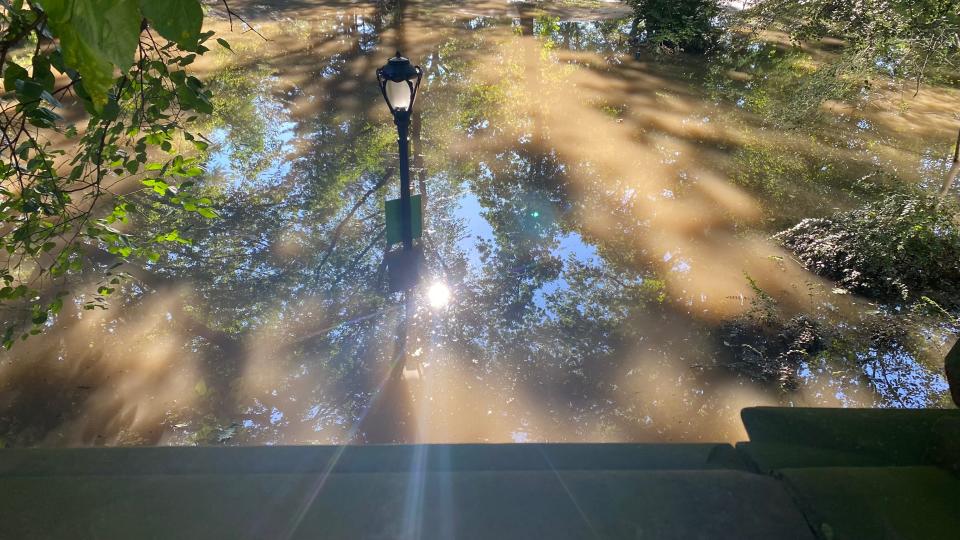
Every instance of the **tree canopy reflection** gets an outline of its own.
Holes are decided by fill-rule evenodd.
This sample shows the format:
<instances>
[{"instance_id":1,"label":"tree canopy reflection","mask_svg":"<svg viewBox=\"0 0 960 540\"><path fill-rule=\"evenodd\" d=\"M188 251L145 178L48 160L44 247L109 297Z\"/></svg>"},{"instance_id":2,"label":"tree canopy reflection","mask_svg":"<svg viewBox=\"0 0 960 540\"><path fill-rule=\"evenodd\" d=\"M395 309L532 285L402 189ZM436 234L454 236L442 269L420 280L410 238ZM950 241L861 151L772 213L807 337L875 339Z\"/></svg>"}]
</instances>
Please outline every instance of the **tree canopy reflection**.
<instances>
[{"instance_id":1,"label":"tree canopy reflection","mask_svg":"<svg viewBox=\"0 0 960 540\"><path fill-rule=\"evenodd\" d=\"M356 13L316 8L317 25L263 23L276 41L238 51L210 68L221 97L208 129L214 142L202 188L219 208L220 220L183 219L175 227L192 240L153 265L128 270L136 276L112 310L93 316L74 309L47 341L28 343L0 367L4 386L25 388L1 402L0 427L7 444L147 444L415 442L737 439L739 407L761 403L929 405L942 401L945 387L931 370L938 348L905 340L899 350L877 350L865 334L873 306L832 292L828 283L802 271L764 238L769 226L752 208L780 214L792 204L788 197L764 199L719 180L767 132L731 98L715 98L736 88L711 86L711 68L690 58L639 60L629 41L630 19L572 23L531 11L514 18L431 13L407 18L400 6L378 4ZM426 201L424 286L409 293L390 293L385 274L383 203L396 190L394 130L379 99L372 71L401 38L425 70L420 107L413 120L414 180ZM721 335L724 321L748 312L755 284L777 299L785 317L804 312L850 329L836 349L801 362L796 387L755 376ZM807 160L822 148L787 130L771 134ZM952 328L919 317L915 326L939 344ZM450 292L444 309L433 309L429 287L439 282ZM835 163L853 168L860 158L837 147ZM157 205L143 234L166 213ZM890 135L863 133L876 142Z\"/></svg>"}]
</instances>

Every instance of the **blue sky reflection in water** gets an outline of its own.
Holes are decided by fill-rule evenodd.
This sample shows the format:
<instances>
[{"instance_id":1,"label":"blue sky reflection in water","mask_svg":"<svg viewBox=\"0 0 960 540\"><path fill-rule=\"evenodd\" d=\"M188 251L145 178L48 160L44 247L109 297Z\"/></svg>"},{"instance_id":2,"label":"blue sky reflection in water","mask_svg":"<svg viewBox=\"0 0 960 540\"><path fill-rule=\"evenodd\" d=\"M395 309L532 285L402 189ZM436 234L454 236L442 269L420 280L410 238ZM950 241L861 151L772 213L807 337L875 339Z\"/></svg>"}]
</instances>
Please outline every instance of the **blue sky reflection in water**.
<instances>
[{"instance_id":1,"label":"blue sky reflection in water","mask_svg":"<svg viewBox=\"0 0 960 540\"><path fill-rule=\"evenodd\" d=\"M823 216L869 197L868 180L890 170L892 181L934 186L949 149L936 128L948 124L960 99L954 89L929 89L901 119L876 110L830 109L816 135L767 127L744 107L758 98L749 85L733 86L718 60L636 54L627 41L625 21L615 18L591 19L588 11L522 12L516 5L435 10L429 2L413 3L406 14L371 5L277 3L252 14L270 43L245 34L213 64L201 65L219 92L203 188L220 208L220 220L178 224L192 241L155 265L130 271L136 276L107 312L68 311L46 339L26 342L0 358L0 436L7 445L266 444L413 442L648 441L736 440L740 437L739 408L763 403L826 406L943 406L947 401L938 363L955 328L939 319L910 319L879 348L871 339L877 323L897 317L799 268L769 235L805 217ZM375 86L373 70L399 47L426 70L412 130L414 191L425 194L424 285L409 296L388 292L384 267L383 202L397 196L395 130ZM798 365L759 369L747 363L776 364L778 358L745 354L725 336L730 324L759 310L773 310L786 319L802 314L834 327L843 339ZM780 178L760 193L747 189L766 173L749 169L761 157L787 172L814 171L809 179ZM751 279L775 304L760 306Z\"/></svg>"}]
</instances>

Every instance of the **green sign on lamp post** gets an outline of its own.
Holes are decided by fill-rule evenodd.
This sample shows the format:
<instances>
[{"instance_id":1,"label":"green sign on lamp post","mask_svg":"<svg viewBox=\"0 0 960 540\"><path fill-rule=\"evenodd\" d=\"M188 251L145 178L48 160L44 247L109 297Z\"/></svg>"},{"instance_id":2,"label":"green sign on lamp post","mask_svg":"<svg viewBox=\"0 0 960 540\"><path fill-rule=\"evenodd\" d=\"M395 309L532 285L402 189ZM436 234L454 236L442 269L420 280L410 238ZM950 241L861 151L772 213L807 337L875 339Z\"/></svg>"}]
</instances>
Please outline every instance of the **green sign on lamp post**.
<instances>
[{"instance_id":1,"label":"green sign on lamp post","mask_svg":"<svg viewBox=\"0 0 960 540\"><path fill-rule=\"evenodd\" d=\"M386 239L388 247L398 243L404 242L404 220L403 216L402 199L392 199L385 202L386 226ZM410 197L408 207L411 227L410 234L410 239L419 239L422 235L423 220L422 203L422 198L420 194Z\"/></svg>"}]
</instances>

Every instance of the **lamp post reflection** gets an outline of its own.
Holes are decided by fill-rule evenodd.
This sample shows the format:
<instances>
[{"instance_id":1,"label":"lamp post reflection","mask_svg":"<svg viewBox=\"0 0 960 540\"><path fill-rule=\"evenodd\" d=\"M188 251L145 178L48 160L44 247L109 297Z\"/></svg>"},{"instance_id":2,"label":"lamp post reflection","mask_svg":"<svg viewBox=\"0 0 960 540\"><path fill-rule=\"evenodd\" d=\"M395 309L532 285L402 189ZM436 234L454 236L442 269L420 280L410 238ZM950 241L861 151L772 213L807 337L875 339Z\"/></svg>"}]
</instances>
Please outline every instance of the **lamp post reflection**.
<instances>
[{"instance_id":1,"label":"lamp post reflection","mask_svg":"<svg viewBox=\"0 0 960 540\"><path fill-rule=\"evenodd\" d=\"M415 164L420 172L418 196L412 196L411 181L410 131L412 127L418 150L420 135L420 117L413 111L423 73L420 67L414 65L398 51L385 65L377 70L378 85L397 126L400 176L400 200L387 201L386 214L387 238L386 263L389 291L403 293L404 309L397 322L395 345L391 354L389 368L364 417L360 430L361 442L416 442L422 440L426 411L416 409L428 406L424 396L424 360L428 349L430 318L446 309L452 298L451 290L442 280L420 287L422 272L425 266L423 241L416 242L423 233L423 200L425 196L425 180L421 161ZM390 249L397 243L403 244L399 249Z\"/></svg>"},{"instance_id":2,"label":"lamp post reflection","mask_svg":"<svg viewBox=\"0 0 960 540\"><path fill-rule=\"evenodd\" d=\"M422 68L414 65L397 50L396 56L389 59L386 65L377 70L378 83L382 94L392 114L398 130L399 167L401 180L400 193L400 220L403 249L410 252L413 248L413 229L411 201L409 154L409 129L411 116L422 76Z\"/></svg>"},{"instance_id":3,"label":"lamp post reflection","mask_svg":"<svg viewBox=\"0 0 960 540\"><path fill-rule=\"evenodd\" d=\"M392 292L409 291L418 285L422 263L422 246L414 246L414 240L422 234L422 192L417 198L411 195L410 162L410 144L409 135L411 120L423 72L419 66L415 66L398 51L395 56L376 72L378 84L382 95L392 115L397 128L400 178L400 199L386 202L387 253L385 258L388 270L389 287ZM397 242L402 243L402 249L391 252L390 247Z\"/></svg>"}]
</instances>

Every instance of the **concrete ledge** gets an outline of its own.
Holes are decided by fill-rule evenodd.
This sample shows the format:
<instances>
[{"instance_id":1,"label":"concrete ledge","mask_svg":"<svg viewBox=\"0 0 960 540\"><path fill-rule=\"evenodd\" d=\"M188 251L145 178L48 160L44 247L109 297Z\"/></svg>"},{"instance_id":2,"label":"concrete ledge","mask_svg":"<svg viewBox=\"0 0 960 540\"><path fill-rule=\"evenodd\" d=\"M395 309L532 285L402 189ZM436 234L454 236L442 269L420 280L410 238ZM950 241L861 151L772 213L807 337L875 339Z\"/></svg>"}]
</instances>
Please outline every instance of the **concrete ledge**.
<instances>
[{"instance_id":1,"label":"concrete ledge","mask_svg":"<svg viewBox=\"0 0 960 540\"><path fill-rule=\"evenodd\" d=\"M951 452L951 433L960 433L960 409L853 409L757 407L742 409L741 416L750 438L748 447L757 446L756 457L763 453L770 461L769 468L835 465L854 465L850 459L858 460L865 466L882 465L889 466L946 465L960 458ZM776 459L771 452L765 452L759 447L770 444L781 448L798 447L789 455L785 454ZM832 453L839 459L834 463L825 462L822 458Z\"/></svg>"},{"instance_id":2,"label":"concrete ledge","mask_svg":"<svg viewBox=\"0 0 960 540\"><path fill-rule=\"evenodd\" d=\"M946 471L933 467L835 467L823 468L784 469L778 473L821 538L835 540L884 539L917 540L955 540L960 534L960 480Z\"/></svg>"},{"instance_id":3,"label":"concrete ledge","mask_svg":"<svg viewBox=\"0 0 960 540\"><path fill-rule=\"evenodd\" d=\"M756 471L769 474L779 469L790 468L837 467L878 467L888 465L883 457L856 452L804 446L791 445L768 442L737 443L736 448Z\"/></svg>"},{"instance_id":4,"label":"concrete ledge","mask_svg":"<svg viewBox=\"0 0 960 540\"><path fill-rule=\"evenodd\" d=\"M326 472L353 473L407 472L413 470L436 471L640 470L745 469L744 464L732 446L725 444L470 444L466 445L384 445L362 446L219 447L99 448L64 449L0 449L0 476L188 474L297 474Z\"/></svg>"},{"instance_id":5,"label":"concrete ledge","mask_svg":"<svg viewBox=\"0 0 960 540\"><path fill-rule=\"evenodd\" d=\"M616 538L857 539L861 538L952 539L960 528L960 480L948 471L960 445L960 410L863 410L754 408L742 411L751 441L734 447L726 444L555 444L156 448L0 449L0 538L169 538L173 539L314 538Z\"/></svg>"},{"instance_id":6,"label":"concrete ledge","mask_svg":"<svg viewBox=\"0 0 960 540\"><path fill-rule=\"evenodd\" d=\"M812 539L812 534L805 520L777 479L739 471L491 471L308 475L268 474L0 477L0 503L4 516L0 523L0 538L137 538L204 539L321 538L325 539L394 538L523 539L640 538L677 539Z\"/></svg>"}]
</instances>

